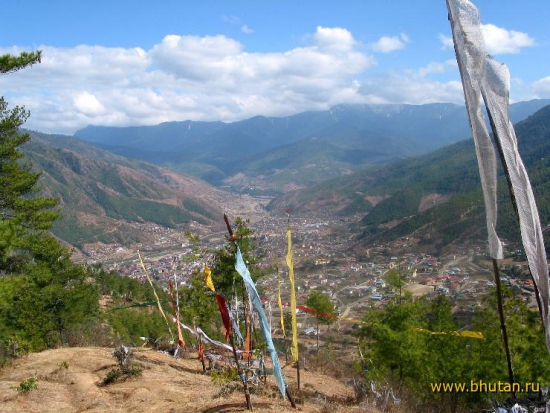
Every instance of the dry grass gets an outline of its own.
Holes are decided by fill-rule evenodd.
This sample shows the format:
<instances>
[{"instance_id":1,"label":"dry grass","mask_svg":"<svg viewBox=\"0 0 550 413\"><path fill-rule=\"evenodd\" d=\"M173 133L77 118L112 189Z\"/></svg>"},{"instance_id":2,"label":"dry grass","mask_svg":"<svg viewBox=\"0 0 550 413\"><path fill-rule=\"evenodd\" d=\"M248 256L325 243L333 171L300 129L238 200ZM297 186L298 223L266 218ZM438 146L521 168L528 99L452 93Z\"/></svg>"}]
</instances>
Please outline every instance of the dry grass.
<instances>
[{"instance_id":1,"label":"dry grass","mask_svg":"<svg viewBox=\"0 0 550 413\"><path fill-rule=\"evenodd\" d=\"M142 376L107 385L101 385L108 372L118 366L112 355L112 348L99 348L63 348L26 355L0 370L0 412L92 412L229 412L246 411L244 396L238 383L232 383L230 391L223 391L222 387L212 383L211 377L202 373L202 366L192 352L183 359L174 359L165 354L148 349L135 349L135 358L143 368ZM302 391L297 391L296 370L287 366L285 373L289 386L295 397L299 412L323 412L376 411L351 404L354 394L353 389L337 379L318 372L301 371ZM255 411L266 411L287 412L296 411L279 394L272 377L268 377L266 386L252 389L251 400ZM39 388L24 394L13 389L28 377L36 377Z\"/></svg>"}]
</instances>

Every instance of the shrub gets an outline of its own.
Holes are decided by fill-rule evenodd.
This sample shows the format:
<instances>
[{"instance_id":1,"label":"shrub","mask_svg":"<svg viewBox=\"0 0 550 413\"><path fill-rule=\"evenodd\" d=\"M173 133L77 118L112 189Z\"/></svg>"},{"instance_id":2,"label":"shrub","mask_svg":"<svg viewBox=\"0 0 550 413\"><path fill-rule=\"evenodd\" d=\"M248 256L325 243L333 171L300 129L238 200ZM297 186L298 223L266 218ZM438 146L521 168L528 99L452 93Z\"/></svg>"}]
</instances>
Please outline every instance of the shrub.
<instances>
[{"instance_id":1,"label":"shrub","mask_svg":"<svg viewBox=\"0 0 550 413\"><path fill-rule=\"evenodd\" d=\"M34 377L30 377L25 379L19 384L19 385L15 387L16 390L21 393L27 393L31 391L31 390L35 390L38 389L38 380Z\"/></svg>"},{"instance_id":2,"label":"shrub","mask_svg":"<svg viewBox=\"0 0 550 413\"><path fill-rule=\"evenodd\" d=\"M139 377L142 375L143 367L141 364L133 362L133 351L124 345L119 345L113 352L113 356L117 361L118 367L114 368L107 373L107 375L103 381L103 384L106 385L125 380L132 377Z\"/></svg>"}]
</instances>

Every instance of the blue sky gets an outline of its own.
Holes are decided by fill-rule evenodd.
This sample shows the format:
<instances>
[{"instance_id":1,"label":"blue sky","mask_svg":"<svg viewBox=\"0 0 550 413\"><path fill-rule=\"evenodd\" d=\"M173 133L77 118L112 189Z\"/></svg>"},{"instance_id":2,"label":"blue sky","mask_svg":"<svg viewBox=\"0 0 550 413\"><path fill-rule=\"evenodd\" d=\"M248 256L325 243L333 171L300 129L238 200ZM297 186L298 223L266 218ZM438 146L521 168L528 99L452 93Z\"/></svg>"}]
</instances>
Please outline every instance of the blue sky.
<instances>
[{"instance_id":1,"label":"blue sky","mask_svg":"<svg viewBox=\"0 0 550 413\"><path fill-rule=\"evenodd\" d=\"M0 78L0 93L11 103L25 105L33 113L26 127L52 133L70 133L89 124L122 126L153 124L175 120L213 120L234 121L257 115L284 116L307 110L323 110L340 103L399 103L464 102L451 40L445 0L339 1L212 1L72 0L2 0L3 23L0 27L0 53L17 53L23 50L43 49L43 64ZM512 78L512 101L550 97L550 2L546 0L478 0L473 3L479 8L488 50L498 59L509 66Z\"/></svg>"}]
</instances>

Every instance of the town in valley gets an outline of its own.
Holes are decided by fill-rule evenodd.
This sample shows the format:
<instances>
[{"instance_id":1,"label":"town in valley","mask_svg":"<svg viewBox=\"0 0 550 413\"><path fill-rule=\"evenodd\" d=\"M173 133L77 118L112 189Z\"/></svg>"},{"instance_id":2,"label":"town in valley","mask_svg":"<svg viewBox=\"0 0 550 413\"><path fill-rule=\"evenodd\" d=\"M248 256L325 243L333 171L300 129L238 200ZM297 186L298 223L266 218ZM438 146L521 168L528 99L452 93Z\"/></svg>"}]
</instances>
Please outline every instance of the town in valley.
<instances>
[{"instance_id":1,"label":"town in valley","mask_svg":"<svg viewBox=\"0 0 550 413\"><path fill-rule=\"evenodd\" d=\"M329 212L303 215L283 212L276 214L265 209L268 200L247 195L242 197L238 210L226 206L227 215L232 219L239 217L249 220L248 224L261 244L265 259L259 264L268 270L258 283L265 306L272 320L279 319L278 296L278 284L281 279L282 299L285 307L289 307L290 293L286 260L287 248L286 230L290 227L292 234L297 303L304 306L310 291L318 290L330 297L339 315L337 326L344 331L356 328L364 314L371 308L383 307L398 294L410 293L412 297L445 295L451 299L455 316L467 327L481 301L495 286L492 263L487 252L487 243L481 240L474 244L448 246L443 253L428 252L416 239L404 237L391 242L362 248L353 248L357 236L349 231L350 223L360 216L344 218L333 216ZM228 235L220 215L220 227L216 230L193 222L188 231L199 236L200 257L192 261L184 258L194 254L195 245L191 244L185 231L147 223L131 223L155 235L156 242L151 245L88 244L77 258L89 264L98 264L123 276L145 281L146 277L137 255L139 249L148 272L157 283L167 288L170 280L176 279L180 288L190 286L190 278L212 259L212 251L222 248L227 241ZM520 250L508 252L501 265L500 278L503 288L509 288L532 308L536 308L533 284L528 274L528 267ZM314 318L298 311L298 321L301 334L314 334ZM387 283L387 274L393 269L402 281L403 288L401 293ZM274 321L273 332L278 331Z\"/></svg>"}]
</instances>

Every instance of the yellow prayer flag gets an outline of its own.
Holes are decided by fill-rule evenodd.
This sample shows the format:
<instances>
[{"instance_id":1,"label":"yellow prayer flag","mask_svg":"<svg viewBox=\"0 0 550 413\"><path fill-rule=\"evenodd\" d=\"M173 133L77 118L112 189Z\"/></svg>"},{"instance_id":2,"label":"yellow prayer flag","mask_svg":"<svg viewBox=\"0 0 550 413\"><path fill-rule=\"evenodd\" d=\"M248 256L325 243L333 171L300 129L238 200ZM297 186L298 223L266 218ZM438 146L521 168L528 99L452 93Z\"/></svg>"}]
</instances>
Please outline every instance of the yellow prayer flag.
<instances>
[{"instance_id":1,"label":"yellow prayer flag","mask_svg":"<svg viewBox=\"0 0 550 413\"><path fill-rule=\"evenodd\" d=\"M166 322L171 338L173 335L171 328L170 328L168 320L162 308L158 294L157 294L151 279L146 268L139 250L137 252L140 263L140 264L149 283L153 291L154 295L155 296L158 308Z\"/></svg>"},{"instance_id":2,"label":"yellow prayer flag","mask_svg":"<svg viewBox=\"0 0 550 413\"><path fill-rule=\"evenodd\" d=\"M286 340L286 335L284 323L284 316L283 305L281 295L281 281L279 271L278 273L278 304L280 311L280 317L281 327L283 335Z\"/></svg>"},{"instance_id":3,"label":"yellow prayer flag","mask_svg":"<svg viewBox=\"0 0 550 413\"><path fill-rule=\"evenodd\" d=\"M484 335L480 332L472 331L461 331L439 332L435 332L420 328L415 329L420 332L424 332L433 335L450 335L463 337L480 339L484 339Z\"/></svg>"},{"instance_id":4,"label":"yellow prayer flag","mask_svg":"<svg viewBox=\"0 0 550 413\"><path fill-rule=\"evenodd\" d=\"M289 269L290 289L290 302L291 306L292 326L292 331L291 354L294 362L298 361L298 334L297 330L296 309L295 277L294 276L293 265L293 261L292 240L290 227L288 227L286 233L288 246L286 259L287 265Z\"/></svg>"},{"instance_id":5,"label":"yellow prayer flag","mask_svg":"<svg viewBox=\"0 0 550 413\"><path fill-rule=\"evenodd\" d=\"M205 283L208 288L212 291L214 292L216 291L212 281L211 271L207 265L205 263L204 271Z\"/></svg>"}]
</instances>

